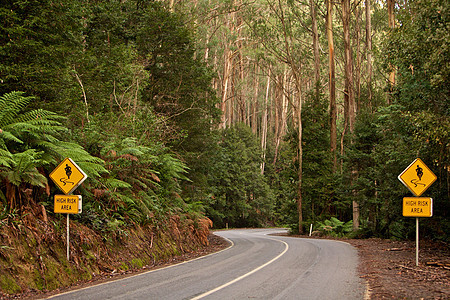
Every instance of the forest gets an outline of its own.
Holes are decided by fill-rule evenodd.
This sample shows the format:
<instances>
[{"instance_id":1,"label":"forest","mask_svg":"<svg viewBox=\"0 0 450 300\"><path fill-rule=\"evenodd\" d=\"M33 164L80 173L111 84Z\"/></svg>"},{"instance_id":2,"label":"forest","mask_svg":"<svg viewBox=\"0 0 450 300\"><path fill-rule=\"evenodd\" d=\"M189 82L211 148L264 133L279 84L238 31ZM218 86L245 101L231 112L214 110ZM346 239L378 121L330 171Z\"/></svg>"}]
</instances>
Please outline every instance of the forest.
<instances>
[{"instance_id":1,"label":"forest","mask_svg":"<svg viewBox=\"0 0 450 300\"><path fill-rule=\"evenodd\" d=\"M53 224L65 224L64 216L53 213L53 196L61 193L48 176L64 158L71 157L89 177L74 193L83 195L83 213L71 216L72 220L106 236L123 234L135 226L158 228L175 217L196 223L208 217L214 228L285 226L295 233L306 233L311 227L338 236L409 239L415 236L415 218L402 217L402 199L413 195L396 177L416 158L420 157L438 178L423 195L433 198L433 217L421 219L421 235L448 242L450 229L450 197L449 4L444 0L245 0L82 0L20 0L0 2L0 228L33 223L35 219L52 220Z\"/></svg>"}]
</instances>

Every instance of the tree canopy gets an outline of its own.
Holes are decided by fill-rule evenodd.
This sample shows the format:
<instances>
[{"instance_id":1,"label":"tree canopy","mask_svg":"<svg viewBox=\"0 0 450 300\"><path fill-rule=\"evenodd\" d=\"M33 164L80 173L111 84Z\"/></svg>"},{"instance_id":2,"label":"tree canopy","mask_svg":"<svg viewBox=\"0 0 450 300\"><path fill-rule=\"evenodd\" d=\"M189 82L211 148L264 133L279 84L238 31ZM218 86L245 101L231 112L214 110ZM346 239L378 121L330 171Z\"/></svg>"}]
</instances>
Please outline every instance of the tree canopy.
<instances>
[{"instance_id":1,"label":"tree canopy","mask_svg":"<svg viewBox=\"0 0 450 300\"><path fill-rule=\"evenodd\" d=\"M99 230L111 230L136 224L155 224L173 214L211 218L215 226L290 226L293 231L302 232L311 225L338 224L353 227L352 235L409 238L413 233L413 220L400 215L402 199L409 193L396 178L415 158L420 157L439 178L425 195L435 198L435 216L424 221L427 236L448 240L449 182L449 30L449 8L445 0L389 1L282 1L276 0L120 1L24 0L0 3L0 191L2 219L15 210L23 214L33 210L29 203L39 204L51 212L51 200L57 189L47 178L52 169L66 156L73 158L90 176L79 192L87 196L79 221Z\"/></svg>"}]
</instances>

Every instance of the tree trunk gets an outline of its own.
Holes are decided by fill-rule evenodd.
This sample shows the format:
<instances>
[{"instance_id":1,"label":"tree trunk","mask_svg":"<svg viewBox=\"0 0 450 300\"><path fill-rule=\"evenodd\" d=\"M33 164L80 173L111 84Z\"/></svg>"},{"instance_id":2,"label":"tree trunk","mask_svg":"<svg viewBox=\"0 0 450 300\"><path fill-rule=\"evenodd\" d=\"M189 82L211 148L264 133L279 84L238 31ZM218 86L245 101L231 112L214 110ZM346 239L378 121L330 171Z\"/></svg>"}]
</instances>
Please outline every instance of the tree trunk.
<instances>
[{"instance_id":1,"label":"tree trunk","mask_svg":"<svg viewBox=\"0 0 450 300\"><path fill-rule=\"evenodd\" d=\"M301 115L302 109L302 101L301 88L300 90L297 110L298 128L298 179L297 208L299 216L298 215L299 229L299 234L303 234L303 229L302 225L303 221L302 208L302 164L303 160L302 137L302 119Z\"/></svg>"},{"instance_id":2,"label":"tree trunk","mask_svg":"<svg viewBox=\"0 0 450 300\"><path fill-rule=\"evenodd\" d=\"M280 148L281 141L286 131L287 123L286 119L287 117L288 105L288 101L286 96L286 92L288 90L287 83L287 69L285 64L284 69L283 76L280 80L279 95L280 99L278 111L279 111L279 118L278 122L279 122L276 138L275 151L273 163L275 166L277 159Z\"/></svg>"},{"instance_id":3,"label":"tree trunk","mask_svg":"<svg viewBox=\"0 0 450 300\"><path fill-rule=\"evenodd\" d=\"M355 97L355 106L356 112L359 112L361 108L361 65L362 61L361 54L361 13L360 9L359 4L358 5L355 9L356 29L355 27L356 33L355 37L356 41L356 59L355 82L355 86L356 90Z\"/></svg>"},{"instance_id":4,"label":"tree trunk","mask_svg":"<svg viewBox=\"0 0 450 300\"><path fill-rule=\"evenodd\" d=\"M320 93L320 63L319 40L319 36L317 26L316 5L314 1L315 0L310 0L310 4L312 23L312 38L313 42L314 62L314 74L315 83L314 81L315 89L315 93L316 101L319 97Z\"/></svg>"},{"instance_id":5,"label":"tree trunk","mask_svg":"<svg viewBox=\"0 0 450 300\"><path fill-rule=\"evenodd\" d=\"M350 0L342 0L342 13L343 23L344 45L345 69L344 101L344 116L347 122L350 134L352 134L354 130L354 126L356 115L355 103L353 89L353 67L352 54L350 40L350 16L351 12L350 7ZM353 201L352 205L353 209L353 229L355 230L359 228L359 207L357 202Z\"/></svg>"},{"instance_id":6,"label":"tree trunk","mask_svg":"<svg viewBox=\"0 0 450 300\"><path fill-rule=\"evenodd\" d=\"M243 43L243 38L241 38L242 32L242 20L239 16L237 19L238 24L237 35L237 41L236 41L238 48L238 57L239 59L238 64L239 68L238 70L239 74L238 79L239 77L239 86L242 86L244 82L244 66ZM244 123L246 119L246 113L245 98L242 94L242 88L239 88L237 98L237 102L239 114L236 119L239 123L240 122Z\"/></svg>"},{"instance_id":7,"label":"tree trunk","mask_svg":"<svg viewBox=\"0 0 450 300\"><path fill-rule=\"evenodd\" d=\"M273 104L274 120L273 124L274 128L274 134L275 150L273 164L275 164L277 157L278 149L281 137L281 124L280 124L282 105L282 98L283 90L282 92L283 86L283 79L282 74L278 74L276 77L276 84L274 88Z\"/></svg>"},{"instance_id":8,"label":"tree trunk","mask_svg":"<svg viewBox=\"0 0 450 300\"><path fill-rule=\"evenodd\" d=\"M367 72L368 80L367 78L368 98L368 105L371 110L372 108L372 100L373 96L372 85L373 74L372 67L372 46L371 13L371 0L366 0L365 4L366 26L366 44L367 50L366 48L367 58Z\"/></svg>"},{"instance_id":9,"label":"tree trunk","mask_svg":"<svg viewBox=\"0 0 450 300\"><path fill-rule=\"evenodd\" d=\"M226 46L224 50L224 62L222 84L222 93L221 97L220 108L222 112L221 121L218 128L225 129L227 124L227 119L229 118L227 106L228 96L229 84L231 65L231 50L228 49L228 45L226 43Z\"/></svg>"},{"instance_id":10,"label":"tree trunk","mask_svg":"<svg viewBox=\"0 0 450 300\"><path fill-rule=\"evenodd\" d=\"M388 16L388 24L390 29L394 29L395 27L395 18L394 14L395 0L387 0ZM391 94L395 85L395 81L396 73L395 66L390 66L391 72L390 70L389 79L390 94ZM388 99L388 104L392 103L391 102L390 98L391 98L389 94Z\"/></svg>"},{"instance_id":11,"label":"tree trunk","mask_svg":"<svg viewBox=\"0 0 450 300\"><path fill-rule=\"evenodd\" d=\"M224 52L223 61L222 88L221 93L222 91L221 99L220 108L222 112L222 116L219 128L223 129L230 125L231 125L232 111L232 99L234 95L232 95L231 87L232 83L230 84L232 78L233 58L233 52L231 48L231 43L228 39L228 36L224 34L223 38L224 40ZM233 33L233 27L234 14L231 14L231 16L227 16L226 23L226 27ZM230 20L231 17L233 20Z\"/></svg>"},{"instance_id":12,"label":"tree trunk","mask_svg":"<svg viewBox=\"0 0 450 300\"><path fill-rule=\"evenodd\" d=\"M281 123L281 137L282 135L283 137L286 132L287 124L287 116L288 112L289 104L286 94L284 91L288 91L289 90L287 76L287 67L288 66L284 65L283 85L282 96L282 104Z\"/></svg>"},{"instance_id":13,"label":"tree trunk","mask_svg":"<svg viewBox=\"0 0 450 300\"><path fill-rule=\"evenodd\" d=\"M270 68L267 77L266 92L265 96L264 105L264 110L262 119L261 138L261 139L262 160L261 165L261 175L264 175L265 164L266 152L267 142L268 120L268 105L269 101L270 81Z\"/></svg>"},{"instance_id":14,"label":"tree trunk","mask_svg":"<svg viewBox=\"0 0 450 300\"><path fill-rule=\"evenodd\" d=\"M303 234L303 229L302 224L303 220L302 209L302 164L303 160L302 137L302 95L301 75L300 71L302 67L300 62L298 68L294 68L295 65L291 62L292 74L294 78L295 84L296 93L298 100L298 102L295 108L295 112L297 122L298 144L297 154L298 164L298 174L297 206L298 212L299 230L299 234Z\"/></svg>"},{"instance_id":15,"label":"tree trunk","mask_svg":"<svg viewBox=\"0 0 450 300\"><path fill-rule=\"evenodd\" d=\"M345 74L344 97L344 114L348 121L348 126L350 133L353 133L355 117L355 105L353 87L353 66L352 51L350 41L350 13L351 15L350 6L350 0L342 0L342 7L343 29L344 40Z\"/></svg>"},{"instance_id":16,"label":"tree trunk","mask_svg":"<svg viewBox=\"0 0 450 300\"><path fill-rule=\"evenodd\" d=\"M337 109L336 102L335 79L335 62L334 53L333 30L333 20L332 16L333 12L333 5L332 0L327 0L327 18L326 22L327 26L327 34L329 53L329 92L330 114L330 148L332 159L332 170L334 174L337 169Z\"/></svg>"},{"instance_id":17,"label":"tree trunk","mask_svg":"<svg viewBox=\"0 0 450 300\"><path fill-rule=\"evenodd\" d=\"M259 84L259 70L260 70L258 65L255 65L255 69L256 69L255 73L254 84L254 97L252 105L251 124L251 126L253 134L257 135L257 123L258 117L257 119L258 109L258 104Z\"/></svg>"}]
</instances>

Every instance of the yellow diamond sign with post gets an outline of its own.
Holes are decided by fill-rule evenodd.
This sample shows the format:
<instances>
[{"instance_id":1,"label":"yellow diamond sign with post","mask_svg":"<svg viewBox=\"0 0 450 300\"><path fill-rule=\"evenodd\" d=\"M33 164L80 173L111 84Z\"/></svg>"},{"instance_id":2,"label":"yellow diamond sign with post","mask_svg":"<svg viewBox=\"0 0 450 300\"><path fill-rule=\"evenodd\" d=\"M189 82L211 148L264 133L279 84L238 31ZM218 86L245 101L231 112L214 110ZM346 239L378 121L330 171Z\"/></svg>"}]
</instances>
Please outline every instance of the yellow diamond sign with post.
<instances>
[{"instance_id":1,"label":"yellow diamond sign with post","mask_svg":"<svg viewBox=\"0 0 450 300\"><path fill-rule=\"evenodd\" d=\"M435 174L430 170L420 158L416 158L398 177L398 179L416 196L421 196L434 182L437 178Z\"/></svg>"},{"instance_id":2,"label":"yellow diamond sign with post","mask_svg":"<svg viewBox=\"0 0 450 300\"><path fill-rule=\"evenodd\" d=\"M64 192L66 195L71 193L88 177L81 169L71 158L66 158L51 172L50 177L62 192Z\"/></svg>"}]
</instances>

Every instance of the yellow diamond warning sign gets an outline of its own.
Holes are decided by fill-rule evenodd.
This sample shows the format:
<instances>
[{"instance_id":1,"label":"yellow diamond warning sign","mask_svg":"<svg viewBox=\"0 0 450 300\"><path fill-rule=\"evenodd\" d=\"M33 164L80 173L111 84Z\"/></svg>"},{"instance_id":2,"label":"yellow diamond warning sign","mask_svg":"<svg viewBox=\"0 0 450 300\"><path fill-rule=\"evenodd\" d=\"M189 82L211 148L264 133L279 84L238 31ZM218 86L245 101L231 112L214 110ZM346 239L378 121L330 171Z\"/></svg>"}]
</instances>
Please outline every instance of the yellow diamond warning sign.
<instances>
[{"instance_id":1,"label":"yellow diamond warning sign","mask_svg":"<svg viewBox=\"0 0 450 300\"><path fill-rule=\"evenodd\" d=\"M66 194L70 194L88 177L76 164L73 160L69 158L65 158L52 172L49 176L59 188L62 191Z\"/></svg>"},{"instance_id":2,"label":"yellow diamond warning sign","mask_svg":"<svg viewBox=\"0 0 450 300\"><path fill-rule=\"evenodd\" d=\"M419 197L406 197L404 198L403 199L403 216L408 217L432 217L433 212L432 207L433 198Z\"/></svg>"},{"instance_id":3,"label":"yellow diamond warning sign","mask_svg":"<svg viewBox=\"0 0 450 300\"><path fill-rule=\"evenodd\" d=\"M435 174L430 170L420 158L418 158L410 164L398 177L398 178L414 195L419 196L423 194L428 187L432 185L437 178Z\"/></svg>"},{"instance_id":4,"label":"yellow diamond warning sign","mask_svg":"<svg viewBox=\"0 0 450 300\"><path fill-rule=\"evenodd\" d=\"M81 204L82 199L81 195L55 195L54 200L54 212L57 213L76 214L81 213L82 207L82 202Z\"/></svg>"}]
</instances>

